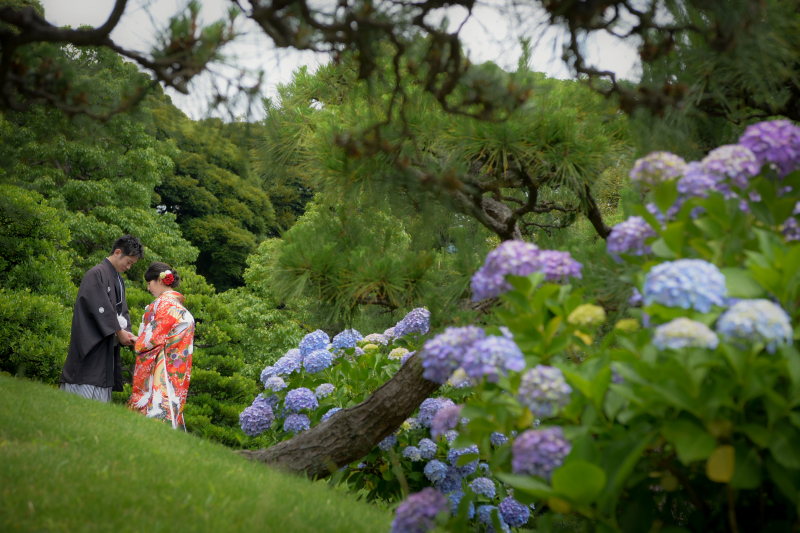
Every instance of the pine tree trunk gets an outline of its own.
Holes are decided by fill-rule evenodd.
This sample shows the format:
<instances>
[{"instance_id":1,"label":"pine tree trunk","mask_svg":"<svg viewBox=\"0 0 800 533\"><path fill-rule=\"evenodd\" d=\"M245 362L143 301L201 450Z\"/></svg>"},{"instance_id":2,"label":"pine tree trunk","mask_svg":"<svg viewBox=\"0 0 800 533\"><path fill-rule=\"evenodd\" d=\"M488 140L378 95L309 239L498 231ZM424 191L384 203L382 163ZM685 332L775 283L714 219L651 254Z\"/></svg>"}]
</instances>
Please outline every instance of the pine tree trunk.
<instances>
[{"instance_id":1,"label":"pine tree trunk","mask_svg":"<svg viewBox=\"0 0 800 533\"><path fill-rule=\"evenodd\" d=\"M440 386L423 378L419 354L415 354L403 365L394 377L385 383L363 402L353 407L339 411L328 420L288 440L266 449L238 451L242 456L291 472L314 478L323 478L340 467L363 458L381 441L399 428L415 409Z\"/></svg>"}]
</instances>

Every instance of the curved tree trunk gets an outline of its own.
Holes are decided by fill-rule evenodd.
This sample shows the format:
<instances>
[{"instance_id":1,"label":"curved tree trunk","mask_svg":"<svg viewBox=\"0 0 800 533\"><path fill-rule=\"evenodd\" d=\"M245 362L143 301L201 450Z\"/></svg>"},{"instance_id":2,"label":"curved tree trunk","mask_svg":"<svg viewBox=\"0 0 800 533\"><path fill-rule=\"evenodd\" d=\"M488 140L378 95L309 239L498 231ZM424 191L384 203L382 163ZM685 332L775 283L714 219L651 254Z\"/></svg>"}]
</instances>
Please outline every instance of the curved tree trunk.
<instances>
[{"instance_id":1,"label":"curved tree trunk","mask_svg":"<svg viewBox=\"0 0 800 533\"><path fill-rule=\"evenodd\" d=\"M362 458L370 452L379 442L398 429L417 407L440 386L423 378L419 354L415 354L400 369L395 376L376 390L363 402L353 407L339 411L328 420L288 440L266 449L238 451L244 457L278 467L283 470L315 478L327 477L335 469Z\"/></svg>"}]
</instances>

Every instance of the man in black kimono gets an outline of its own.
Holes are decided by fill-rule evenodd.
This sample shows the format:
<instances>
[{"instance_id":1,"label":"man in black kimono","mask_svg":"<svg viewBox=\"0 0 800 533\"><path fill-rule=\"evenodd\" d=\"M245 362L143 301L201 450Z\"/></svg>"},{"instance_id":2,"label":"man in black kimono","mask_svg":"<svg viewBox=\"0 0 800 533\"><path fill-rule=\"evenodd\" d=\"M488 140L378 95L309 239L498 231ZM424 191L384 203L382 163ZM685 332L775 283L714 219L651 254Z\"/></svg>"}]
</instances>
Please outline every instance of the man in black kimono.
<instances>
[{"instance_id":1,"label":"man in black kimono","mask_svg":"<svg viewBox=\"0 0 800 533\"><path fill-rule=\"evenodd\" d=\"M120 345L135 345L136 337L132 334L129 312L125 295L125 287L120 274L126 271L144 255L142 243L135 236L127 235L116 240L108 257L87 272L82 279L73 313L71 336L68 355L61 374L61 389L89 399L111 402L111 391L123 391L120 349Z\"/></svg>"}]
</instances>

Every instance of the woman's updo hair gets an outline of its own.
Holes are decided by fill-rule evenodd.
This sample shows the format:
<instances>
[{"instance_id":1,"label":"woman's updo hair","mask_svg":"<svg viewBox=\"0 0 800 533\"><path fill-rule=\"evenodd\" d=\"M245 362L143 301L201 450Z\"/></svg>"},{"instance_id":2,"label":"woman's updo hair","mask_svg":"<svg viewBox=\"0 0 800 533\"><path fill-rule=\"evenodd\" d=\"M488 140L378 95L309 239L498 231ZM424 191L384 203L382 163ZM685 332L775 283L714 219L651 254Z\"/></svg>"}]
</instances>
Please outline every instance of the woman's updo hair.
<instances>
[{"instance_id":1,"label":"woman's updo hair","mask_svg":"<svg viewBox=\"0 0 800 533\"><path fill-rule=\"evenodd\" d=\"M180 277L176 270L165 263L161 262L152 262L143 276L147 282L160 279L161 273L169 270L173 277L173 282L168 285L170 288L175 289L179 287L180 283Z\"/></svg>"}]
</instances>

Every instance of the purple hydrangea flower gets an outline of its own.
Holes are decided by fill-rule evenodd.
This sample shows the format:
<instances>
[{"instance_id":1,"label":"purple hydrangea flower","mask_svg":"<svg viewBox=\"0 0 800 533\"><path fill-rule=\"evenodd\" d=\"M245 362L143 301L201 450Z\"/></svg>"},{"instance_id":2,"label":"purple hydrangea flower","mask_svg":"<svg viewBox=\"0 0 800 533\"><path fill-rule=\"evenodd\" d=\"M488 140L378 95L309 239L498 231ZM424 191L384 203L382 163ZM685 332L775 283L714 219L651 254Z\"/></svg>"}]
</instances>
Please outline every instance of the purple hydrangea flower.
<instances>
[{"instance_id":1,"label":"purple hydrangea flower","mask_svg":"<svg viewBox=\"0 0 800 533\"><path fill-rule=\"evenodd\" d=\"M656 232L641 216L633 216L620 223L613 226L610 234L607 240L607 250L609 254L616 255L620 254L641 255L651 253L651 248L644 242L649 238L658 236Z\"/></svg>"},{"instance_id":2,"label":"purple hydrangea flower","mask_svg":"<svg viewBox=\"0 0 800 533\"><path fill-rule=\"evenodd\" d=\"M357 346L354 350L353 357L359 357L365 355L366 352L360 347Z\"/></svg>"},{"instance_id":3,"label":"purple hydrangea flower","mask_svg":"<svg viewBox=\"0 0 800 533\"><path fill-rule=\"evenodd\" d=\"M467 375L475 379L480 379L484 377L490 382L497 382L500 374L506 376L509 369L518 372L525 368L525 359L515 342L504 337L492 336L474 341L465 351L461 362L461 366Z\"/></svg>"},{"instance_id":4,"label":"purple hydrangea flower","mask_svg":"<svg viewBox=\"0 0 800 533\"><path fill-rule=\"evenodd\" d=\"M679 194L686 198L694 197L707 198L710 192L718 190L719 178L711 174L704 171L702 163L698 162L690 162L687 166L683 177L678 180L677 187Z\"/></svg>"},{"instance_id":5,"label":"purple hydrangea flower","mask_svg":"<svg viewBox=\"0 0 800 533\"><path fill-rule=\"evenodd\" d=\"M787 218L782 227L782 233L786 241L788 242L800 240L800 224L795 216ZM796 215L800 214L800 202L798 202L793 214Z\"/></svg>"},{"instance_id":6,"label":"purple hydrangea flower","mask_svg":"<svg viewBox=\"0 0 800 533\"><path fill-rule=\"evenodd\" d=\"M739 144L750 149L755 156L760 166L768 164L777 170L779 177L783 178L790 173L800 168L800 128L788 120L767 121L748 126L745 132L739 140Z\"/></svg>"},{"instance_id":7,"label":"purple hydrangea flower","mask_svg":"<svg viewBox=\"0 0 800 533\"><path fill-rule=\"evenodd\" d=\"M469 485L475 494L478 494L486 496L491 499L495 498L496 492L496 488L494 483L491 479L484 477L478 477L472 481Z\"/></svg>"},{"instance_id":8,"label":"purple hydrangea flower","mask_svg":"<svg viewBox=\"0 0 800 533\"><path fill-rule=\"evenodd\" d=\"M572 447L570 443L564 439L562 428L557 426L536 430L532 429L526 430L517 437L512 446L512 471L517 474L525 474L539 476L549 481L553 471L562 465L564 459L569 453Z\"/></svg>"},{"instance_id":9,"label":"purple hydrangea flower","mask_svg":"<svg viewBox=\"0 0 800 533\"><path fill-rule=\"evenodd\" d=\"M455 429L460 421L459 413L463 407L462 405L450 405L444 407L437 412L432 421L431 426L431 435L435 438L445 434L447 430Z\"/></svg>"},{"instance_id":10,"label":"purple hydrangea flower","mask_svg":"<svg viewBox=\"0 0 800 533\"><path fill-rule=\"evenodd\" d=\"M302 357L300 350L296 349L291 349L274 364L275 375L287 375L300 370L301 369Z\"/></svg>"},{"instance_id":11,"label":"purple hydrangea flower","mask_svg":"<svg viewBox=\"0 0 800 533\"><path fill-rule=\"evenodd\" d=\"M496 447L501 446L505 444L509 441L508 437L502 433L498 432L493 432L490 437L491 444Z\"/></svg>"},{"instance_id":12,"label":"purple hydrangea flower","mask_svg":"<svg viewBox=\"0 0 800 533\"><path fill-rule=\"evenodd\" d=\"M323 422L327 420L337 412L342 410L342 409L338 407L334 407L328 411L322 416L321 421Z\"/></svg>"},{"instance_id":13,"label":"purple hydrangea flower","mask_svg":"<svg viewBox=\"0 0 800 533\"><path fill-rule=\"evenodd\" d=\"M483 505L477 508L478 522L485 524L487 526L486 533L496 533L492 517L492 512L498 508L491 505ZM504 533L511 532L498 510L498 517L501 528Z\"/></svg>"},{"instance_id":14,"label":"purple hydrangea flower","mask_svg":"<svg viewBox=\"0 0 800 533\"><path fill-rule=\"evenodd\" d=\"M272 409L264 402L254 401L252 405L247 407L240 415L240 426L242 430L246 435L255 437L270 428L275 418Z\"/></svg>"},{"instance_id":15,"label":"purple hydrangea flower","mask_svg":"<svg viewBox=\"0 0 800 533\"><path fill-rule=\"evenodd\" d=\"M334 385L329 383L325 383L318 386L315 390L315 395L318 399L322 399L326 397L332 393L335 389Z\"/></svg>"},{"instance_id":16,"label":"purple hydrangea flower","mask_svg":"<svg viewBox=\"0 0 800 533\"><path fill-rule=\"evenodd\" d=\"M387 451L397 444L397 438L395 434L390 434L378 444L378 448L383 451Z\"/></svg>"},{"instance_id":17,"label":"purple hydrangea flower","mask_svg":"<svg viewBox=\"0 0 800 533\"><path fill-rule=\"evenodd\" d=\"M460 503L464 496L464 492L460 490L456 490L448 495L448 497L451 503L451 515L457 515ZM474 518L475 512L475 507L473 502L469 502L468 511L468 518L470 519Z\"/></svg>"},{"instance_id":18,"label":"purple hydrangea flower","mask_svg":"<svg viewBox=\"0 0 800 533\"><path fill-rule=\"evenodd\" d=\"M395 329L394 327L390 327L384 331L383 335L390 341L395 338L395 334L394 333Z\"/></svg>"},{"instance_id":19,"label":"purple hydrangea flower","mask_svg":"<svg viewBox=\"0 0 800 533\"><path fill-rule=\"evenodd\" d=\"M717 348L719 341L715 333L709 328L706 325L684 317L680 317L657 327L653 339L653 344L661 350L668 348L676 350L681 348L692 347L698 347L712 349L712 350Z\"/></svg>"},{"instance_id":20,"label":"purple hydrangea flower","mask_svg":"<svg viewBox=\"0 0 800 533\"><path fill-rule=\"evenodd\" d=\"M781 307L766 299L740 300L721 315L717 322L716 328L726 341L738 344L744 343L765 343L768 353L774 353L779 346L792 344L793 331L790 317Z\"/></svg>"},{"instance_id":21,"label":"purple hydrangea flower","mask_svg":"<svg viewBox=\"0 0 800 533\"><path fill-rule=\"evenodd\" d=\"M632 294L628 300L628 304L633 307L638 307L642 305L644 300L642 295L638 288L634 287L632 291Z\"/></svg>"},{"instance_id":22,"label":"purple hydrangea flower","mask_svg":"<svg viewBox=\"0 0 800 533\"><path fill-rule=\"evenodd\" d=\"M391 533L425 533L436 528L434 520L439 513L450 511L449 501L446 497L431 487L426 487L421 491L411 495L398 506L392 526Z\"/></svg>"},{"instance_id":23,"label":"purple hydrangea flower","mask_svg":"<svg viewBox=\"0 0 800 533\"><path fill-rule=\"evenodd\" d=\"M419 448L415 446L407 446L403 451L403 457L409 459L413 462L418 462L422 460L422 456Z\"/></svg>"},{"instance_id":24,"label":"purple hydrangea flower","mask_svg":"<svg viewBox=\"0 0 800 533\"><path fill-rule=\"evenodd\" d=\"M304 357L317 350L321 350L326 349L326 346L331 342L329 337L323 330L317 330L307 335L300 341L299 348L302 355Z\"/></svg>"},{"instance_id":25,"label":"purple hydrangea flower","mask_svg":"<svg viewBox=\"0 0 800 533\"><path fill-rule=\"evenodd\" d=\"M653 267L647 275L644 286L644 302L646 306L656 303L669 307L677 307L685 309L693 308L703 313L709 312L714 305L723 306L727 295L727 290L724 276L715 265L699 259L682 259L671 262L665 262Z\"/></svg>"},{"instance_id":26,"label":"purple hydrangea flower","mask_svg":"<svg viewBox=\"0 0 800 533\"><path fill-rule=\"evenodd\" d=\"M412 351L403 354L400 359L401 365L401 366L405 364L416 352L417 351Z\"/></svg>"},{"instance_id":27,"label":"purple hydrangea flower","mask_svg":"<svg viewBox=\"0 0 800 533\"><path fill-rule=\"evenodd\" d=\"M416 308L411 311L401 320L397 323L394 329L395 338L400 338L411 333L422 335L428 333L430 326L430 320L431 316L430 311L424 308Z\"/></svg>"},{"instance_id":28,"label":"purple hydrangea flower","mask_svg":"<svg viewBox=\"0 0 800 533\"><path fill-rule=\"evenodd\" d=\"M286 383L282 378L278 376L274 376L267 379L265 383L265 389L275 392L285 389L288 385Z\"/></svg>"},{"instance_id":29,"label":"purple hydrangea flower","mask_svg":"<svg viewBox=\"0 0 800 533\"><path fill-rule=\"evenodd\" d=\"M520 527L524 525L528 522L530 515L529 507L520 503L510 496L508 496L499 504L498 508L503 521L511 527Z\"/></svg>"},{"instance_id":30,"label":"purple hydrangea flower","mask_svg":"<svg viewBox=\"0 0 800 533\"><path fill-rule=\"evenodd\" d=\"M557 368L544 365L538 365L523 374L519 388L518 396L521 403L529 408L535 417L548 418L556 416L560 410L569 404L571 400L570 396L572 389L566 382L562 372Z\"/></svg>"},{"instance_id":31,"label":"purple hydrangea flower","mask_svg":"<svg viewBox=\"0 0 800 533\"><path fill-rule=\"evenodd\" d=\"M324 349L320 349L312 352L304 358L303 365L307 373L312 374L323 371L331 366L333 359L332 353Z\"/></svg>"},{"instance_id":32,"label":"purple hydrangea flower","mask_svg":"<svg viewBox=\"0 0 800 533\"><path fill-rule=\"evenodd\" d=\"M541 250L539 254L539 260L541 265L539 271L545 274L546 281L557 281L564 282L568 277L582 278L582 264L574 260L571 256L569 252L553 250Z\"/></svg>"},{"instance_id":33,"label":"purple hydrangea flower","mask_svg":"<svg viewBox=\"0 0 800 533\"><path fill-rule=\"evenodd\" d=\"M309 388L301 387L289 391L286 395L284 404L287 410L294 412L297 412L304 409L315 410L318 406L318 402L313 392Z\"/></svg>"},{"instance_id":34,"label":"purple hydrangea flower","mask_svg":"<svg viewBox=\"0 0 800 533\"><path fill-rule=\"evenodd\" d=\"M434 457L437 451L437 446L432 440L427 438L424 438L419 441L418 447L423 459L430 460Z\"/></svg>"},{"instance_id":35,"label":"purple hydrangea flower","mask_svg":"<svg viewBox=\"0 0 800 533\"><path fill-rule=\"evenodd\" d=\"M477 468L478 458L464 465L458 466L458 460L462 455L471 454L479 454L479 450L476 445L472 445L465 448L455 449L450 449L447 455L447 458L451 465L457 470L460 477L465 477L475 472Z\"/></svg>"},{"instance_id":36,"label":"purple hydrangea flower","mask_svg":"<svg viewBox=\"0 0 800 533\"><path fill-rule=\"evenodd\" d=\"M287 432L291 431L296 434L296 433L310 429L310 421L307 415L301 414L290 414L285 420L283 429Z\"/></svg>"},{"instance_id":37,"label":"purple hydrangea flower","mask_svg":"<svg viewBox=\"0 0 800 533\"><path fill-rule=\"evenodd\" d=\"M261 382L266 386L266 380L277 375L277 372L273 366L266 366L262 371L260 378Z\"/></svg>"},{"instance_id":38,"label":"purple hydrangea flower","mask_svg":"<svg viewBox=\"0 0 800 533\"><path fill-rule=\"evenodd\" d=\"M424 378L439 384L444 384L452 373L461 365L461 361L465 352L473 342L486 337L483 329L473 326L466 326L458 328L451 327L433 338L425 342L423 349L424 358L422 362Z\"/></svg>"},{"instance_id":39,"label":"purple hydrangea flower","mask_svg":"<svg viewBox=\"0 0 800 533\"><path fill-rule=\"evenodd\" d=\"M539 256L539 249L536 245L522 241L510 240L502 243L487 255L484 265L474 274L471 281L472 299L476 301L496 297L512 289L511 285L505 280L505 275L525 276L538 271L540 267Z\"/></svg>"},{"instance_id":40,"label":"purple hydrangea flower","mask_svg":"<svg viewBox=\"0 0 800 533\"><path fill-rule=\"evenodd\" d=\"M455 405L453 401L447 398L443 398L429 398L423 401L419 409L418 420L421 426L428 428L432 428L432 423L435 416L440 410L446 407Z\"/></svg>"},{"instance_id":41,"label":"purple hydrangea flower","mask_svg":"<svg viewBox=\"0 0 800 533\"><path fill-rule=\"evenodd\" d=\"M335 336L332 342L333 348L337 353L346 349L353 348L357 346L358 341L362 340L363 336L355 329L346 329Z\"/></svg>"},{"instance_id":42,"label":"purple hydrangea flower","mask_svg":"<svg viewBox=\"0 0 800 533\"><path fill-rule=\"evenodd\" d=\"M745 146L739 145L723 145L713 150L701 161L702 171L707 174L717 177L719 181L728 179L738 187L746 189L750 178L758 174L761 167L753 152Z\"/></svg>"},{"instance_id":43,"label":"purple hydrangea flower","mask_svg":"<svg viewBox=\"0 0 800 533\"><path fill-rule=\"evenodd\" d=\"M655 186L663 182L669 181L677 178L683 174L686 164L684 159L674 154L667 152L661 152L657 151L651 153L643 158L638 159L630 173L630 177L632 181L641 183L650 186Z\"/></svg>"}]
</instances>

